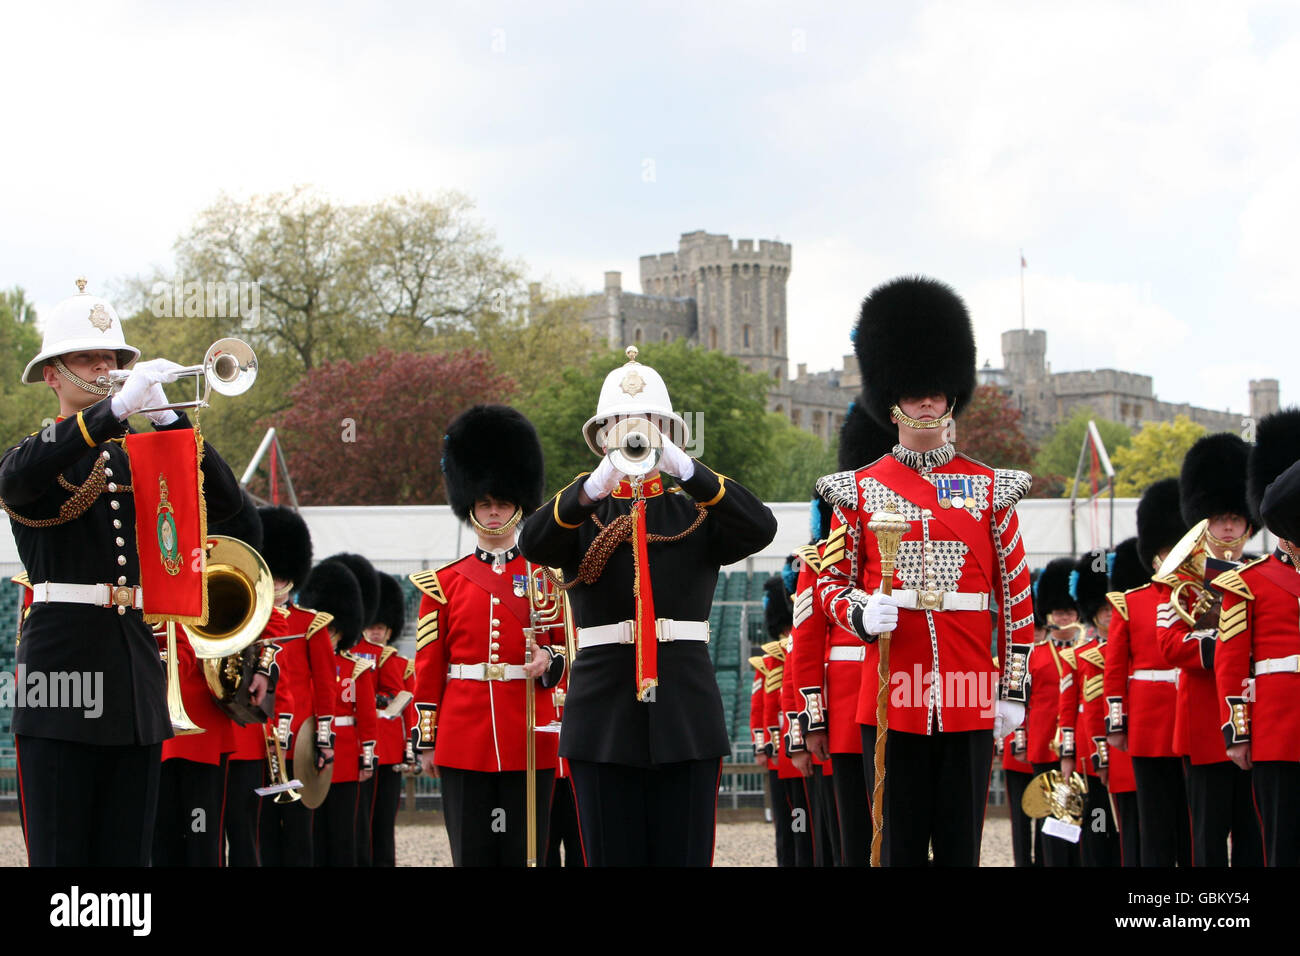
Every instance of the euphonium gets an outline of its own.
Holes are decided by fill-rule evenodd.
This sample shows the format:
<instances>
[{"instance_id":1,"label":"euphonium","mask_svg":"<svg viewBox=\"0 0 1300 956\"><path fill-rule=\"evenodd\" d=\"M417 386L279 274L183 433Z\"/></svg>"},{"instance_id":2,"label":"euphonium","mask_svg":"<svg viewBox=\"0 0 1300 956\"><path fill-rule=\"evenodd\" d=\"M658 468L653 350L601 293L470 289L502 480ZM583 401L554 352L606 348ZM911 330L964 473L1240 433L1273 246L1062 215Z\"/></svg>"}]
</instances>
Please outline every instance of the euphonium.
<instances>
[{"instance_id":1,"label":"euphonium","mask_svg":"<svg viewBox=\"0 0 1300 956\"><path fill-rule=\"evenodd\" d=\"M1216 600L1216 594L1205 585L1208 519L1203 519L1191 528L1171 550L1155 574L1156 580L1162 580L1173 588L1171 603L1179 617L1190 627L1196 627L1198 621L1212 609Z\"/></svg>"}]
</instances>

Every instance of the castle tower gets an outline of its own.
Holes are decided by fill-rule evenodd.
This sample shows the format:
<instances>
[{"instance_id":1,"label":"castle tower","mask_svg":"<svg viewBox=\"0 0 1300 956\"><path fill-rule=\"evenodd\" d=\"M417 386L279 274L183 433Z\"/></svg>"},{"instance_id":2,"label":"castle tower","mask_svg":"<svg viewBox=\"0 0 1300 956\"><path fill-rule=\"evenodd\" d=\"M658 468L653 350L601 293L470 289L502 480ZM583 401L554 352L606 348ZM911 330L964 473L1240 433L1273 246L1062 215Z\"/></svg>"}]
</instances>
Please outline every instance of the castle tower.
<instances>
[{"instance_id":1,"label":"castle tower","mask_svg":"<svg viewBox=\"0 0 1300 956\"><path fill-rule=\"evenodd\" d=\"M703 348L720 350L743 361L754 371L785 382L788 366L786 287L791 261L791 245L767 240L731 240L728 236L698 231L681 235L678 252L641 257L640 264L642 291L648 295L695 298L697 310L697 344Z\"/></svg>"},{"instance_id":2,"label":"castle tower","mask_svg":"<svg viewBox=\"0 0 1300 956\"><path fill-rule=\"evenodd\" d=\"M1265 416L1277 412L1280 406L1279 393L1279 381L1275 379L1249 380L1249 391L1250 416L1257 421Z\"/></svg>"},{"instance_id":3,"label":"castle tower","mask_svg":"<svg viewBox=\"0 0 1300 956\"><path fill-rule=\"evenodd\" d=\"M1046 377L1046 331L1015 329L1002 333L1001 340L1004 368L1006 375L1013 387L1027 383L1041 381Z\"/></svg>"}]
</instances>

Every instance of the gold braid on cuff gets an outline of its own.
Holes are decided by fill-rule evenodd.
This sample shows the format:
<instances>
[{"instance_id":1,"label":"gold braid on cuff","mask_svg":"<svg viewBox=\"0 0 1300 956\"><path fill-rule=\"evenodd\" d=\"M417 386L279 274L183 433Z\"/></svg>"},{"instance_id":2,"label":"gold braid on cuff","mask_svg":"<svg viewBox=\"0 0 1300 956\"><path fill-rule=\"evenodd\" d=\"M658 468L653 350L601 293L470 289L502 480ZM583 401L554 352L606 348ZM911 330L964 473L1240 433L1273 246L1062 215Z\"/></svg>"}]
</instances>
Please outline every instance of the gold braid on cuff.
<instances>
[{"instance_id":1,"label":"gold braid on cuff","mask_svg":"<svg viewBox=\"0 0 1300 956\"><path fill-rule=\"evenodd\" d=\"M911 428L921 430L930 430L945 427L952 419L952 411L950 410L938 418L929 422L924 422L906 415L896 403L890 407L892 420Z\"/></svg>"}]
</instances>

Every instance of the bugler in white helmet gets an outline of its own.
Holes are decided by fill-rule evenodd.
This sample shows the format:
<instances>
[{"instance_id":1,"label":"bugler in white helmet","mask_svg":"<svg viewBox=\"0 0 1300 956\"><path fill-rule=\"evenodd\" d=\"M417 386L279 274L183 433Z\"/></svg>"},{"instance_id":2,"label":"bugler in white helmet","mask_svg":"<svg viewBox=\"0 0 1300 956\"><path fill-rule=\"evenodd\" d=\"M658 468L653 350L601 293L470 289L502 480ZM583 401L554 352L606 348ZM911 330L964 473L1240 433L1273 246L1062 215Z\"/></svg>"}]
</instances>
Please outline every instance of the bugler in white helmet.
<instances>
[{"instance_id":1,"label":"bugler in white helmet","mask_svg":"<svg viewBox=\"0 0 1300 956\"><path fill-rule=\"evenodd\" d=\"M27 364L21 380L27 384L40 384L44 382L42 370L47 360L71 353L86 351L111 350L116 351L119 368L129 368L138 358L141 352L125 343L121 322L113 306L104 299L85 292L86 278L77 278L78 293L58 303L44 322L43 344L40 353Z\"/></svg>"},{"instance_id":2,"label":"bugler in white helmet","mask_svg":"<svg viewBox=\"0 0 1300 956\"><path fill-rule=\"evenodd\" d=\"M689 429L680 415L673 411L668 391L660 374L652 368L637 362L638 348L630 345L625 351L629 362L607 374L602 386L596 413L583 426L583 435L590 449L598 456L603 457L606 453L600 440L601 430L619 416L661 416L665 425L671 425L667 437L681 449L689 443Z\"/></svg>"}]
</instances>

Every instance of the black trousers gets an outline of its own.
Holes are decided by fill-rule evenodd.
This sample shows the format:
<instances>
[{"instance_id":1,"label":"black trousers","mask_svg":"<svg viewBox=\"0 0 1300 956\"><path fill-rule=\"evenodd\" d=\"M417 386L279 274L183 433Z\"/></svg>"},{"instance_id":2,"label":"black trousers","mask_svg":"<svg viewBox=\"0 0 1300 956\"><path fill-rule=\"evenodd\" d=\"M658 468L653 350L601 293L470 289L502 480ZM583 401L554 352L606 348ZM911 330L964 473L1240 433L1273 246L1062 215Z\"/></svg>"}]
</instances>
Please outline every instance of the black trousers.
<instances>
[{"instance_id":1,"label":"black trousers","mask_svg":"<svg viewBox=\"0 0 1300 956\"><path fill-rule=\"evenodd\" d=\"M253 790L264 785L267 763L263 760L230 760L227 765L226 784L225 837L228 846L227 865L233 867L255 867L261 865L258 850L258 835L261 799Z\"/></svg>"},{"instance_id":2,"label":"black trousers","mask_svg":"<svg viewBox=\"0 0 1300 956\"><path fill-rule=\"evenodd\" d=\"M870 794L867 789L861 756L857 754L831 754L833 774L831 778L841 842L841 866L862 867L869 865L872 828L870 805Z\"/></svg>"},{"instance_id":3,"label":"black trousers","mask_svg":"<svg viewBox=\"0 0 1300 956\"><path fill-rule=\"evenodd\" d=\"M788 812L783 784L775 769L768 769L768 795L774 827L776 858L778 868L794 866L795 851L793 833L788 823Z\"/></svg>"},{"instance_id":4,"label":"black trousers","mask_svg":"<svg viewBox=\"0 0 1300 956\"><path fill-rule=\"evenodd\" d=\"M383 768L379 768L370 779L358 782L358 803L355 819L355 827L356 865L360 867L368 867L372 865L372 824L375 799L376 777Z\"/></svg>"},{"instance_id":5,"label":"black trousers","mask_svg":"<svg viewBox=\"0 0 1300 956\"><path fill-rule=\"evenodd\" d=\"M358 785L356 781L344 783L331 783L326 799L314 813L313 828L313 864L317 867L354 867L356 863L356 818L358 802Z\"/></svg>"},{"instance_id":6,"label":"black trousers","mask_svg":"<svg viewBox=\"0 0 1300 956\"><path fill-rule=\"evenodd\" d=\"M1116 867L1121 865L1121 856L1119 828L1112 812L1108 790L1097 777L1086 776L1088 790L1084 797L1084 811L1081 842L1079 846L1081 864L1086 867Z\"/></svg>"},{"instance_id":7,"label":"black trousers","mask_svg":"<svg viewBox=\"0 0 1300 956\"><path fill-rule=\"evenodd\" d=\"M1191 814L1193 866L1224 867L1229 865L1228 844L1231 837L1231 866L1259 867L1264 865L1263 842L1255 806L1250 771L1243 771L1230 761L1200 765L1193 764L1184 756L1188 802Z\"/></svg>"},{"instance_id":8,"label":"black trousers","mask_svg":"<svg viewBox=\"0 0 1300 956\"><path fill-rule=\"evenodd\" d=\"M19 789L30 866L146 866L150 864L161 769L161 744L130 746L106 746L16 735Z\"/></svg>"},{"instance_id":9,"label":"black trousers","mask_svg":"<svg viewBox=\"0 0 1300 956\"><path fill-rule=\"evenodd\" d=\"M1034 821L1024 813L1021 803L1026 788L1033 775L1019 771L1004 769L1011 829L1014 866L1019 867L1026 867L1034 865Z\"/></svg>"},{"instance_id":10,"label":"black trousers","mask_svg":"<svg viewBox=\"0 0 1300 956\"><path fill-rule=\"evenodd\" d=\"M569 761L587 866L711 866L714 848L717 794L721 768L721 758L710 758L644 768L615 764Z\"/></svg>"},{"instance_id":11,"label":"black trousers","mask_svg":"<svg viewBox=\"0 0 1300 956\"><path fill-rule=\"evenodd\" d=\"M832 777L825 774L823 766L814 764L812 778L805 778L805 786L812 809L814 825L814 858L816 867L841 866L840 836Z\"/></svg>"},{"instance_id":12,"label":"black trousers","mask_svg":"<svg viewBox=\"0 0 1300 956\"><path fill-rule=\"evenodd\" d=\"M984 816L993 752L993 737L988 730L921 735L894 731L888 734L885 757L882 863L888 866L928 866L931 846L935 866L978 866ZM864 770L874 754L876 727L862 724ZM867 777L869 787L873 782L874 767Z\"/></svg>"},{"instance_id":13,"label":"black trousers","mask_svg":"<svg viewBox=\"0 0 1300 956\"><path fill-rule=\"evenodd\" d=\"M443 809L454 866L487 867L524 867L527 859L526 771L480 772L439 766ZM535 812L538 864L544 865L554 769L536 770L536 805Z\"/></svg>"},{"instance_id":14,"label":"black trousers","mask_svg":"<svg viewBox=\"0 0 1300 956\"><path fill-rule=\"evenodd\" d=\"M1261 822L1266 865L1270 867L1291 867L1300 865L1300 818L1295 810L1300 799L1300 763L1287 761L1264 761L1254 763L1252 771L1255 797Z\"/></svg>"},{"instance_id":15,"label":"black trousers","mask_svg":"<svg viewBox=\"0 0 1300 956\"><path fill-rule=\"evenodd\" d=\"M381 765L375 774L374 803L371 826L372 865L376 867L392 867L396 866L395 853L395 824L405 776L396 768L400 765Z\"/></svg>"},{"instance_id":16,"label":"black trousers","mask_svg":"<svg viewBox=\"0 0 1300 956\"><path fill-rule=\"evenodd\" d=\"M224 757L221 764L213 765L175 758L163 762L160 773L156 820L154 824L152 864L158 867L220 867L223 859L223 804L227 767Z\"/></svg>"},{"instance_id":17,"label":"black trousers","mask_svg":"<svg viewBox=\"0 0 1300 956\"><path fill-rule=\"evenodd\" d=\"M778 825L789 831L793 853L788 865L796 867L812 867L815 863L814 853L813 818L803 777L779 779L779 791L783 798L780 808Z\"/></svg>"},{"instance_id":18,"label":"black trousers","mask_svg":"<svg viewBox=\"0 0 1300 956\"><path fill-rule=\"evenodd\" d=\"M1141 826L1141 857L1143 867L1191 866L1191 827L1181 757L1141 757L1132 757Z\"/></svg>"},{"instance_id":19,"label":"black trousers","mask_svg":"<svg viewBox=\"0 0 1300 956\"><path fill-rule=\"evenodd\" d=\"M582 867L586 865L582 848L572 785L569 777L556 779L553 792L547 842L546 867ZM563 847L563 863L561 859L561 847Z\"/></svg>"},{"instance_id":20,"label":"black trousers","mask_svg":"<svg viewBox=\"0 0 1300 956\"><path fill-rule=\"evenodd\" d=\"M313 866L313 811L302 805L301 801L280 804L272 797L261 801L259 832L259 854L262 866ZM292 761L285 760L286 779L294 779Z\"/></svg>"},{"instance_id":21,"label":"black trousers","mask_svg":"<svg viewBox=\"0 0 1300 956\"><path fill-rule=\"evenodd\" d=\"M1110 795L1114 803L1120 838L1120 865L1126 867L1141 867L1141 852L1140 819L1136 792L1129 791L1122 793L1114 793Z\"/></svg>"},{"instance_id":22,"label":"black trousers","mask_svg":"<svg viewBox=\"0 0 1300 956\"><path fill-rule=\"evenodd\" d=\"M1079 866L1080 846L1058 837L1048 835L1043 830L1043 824L1049 818L1045 817L1035 823L1036 839L1035 847L1036 859L1041 857L1042 865L1050 867L1058 867ZM1059 771L1059 761L1041 764L1032 764L1035 776L1054 769Z\"/></svg>"}]
</instances>

